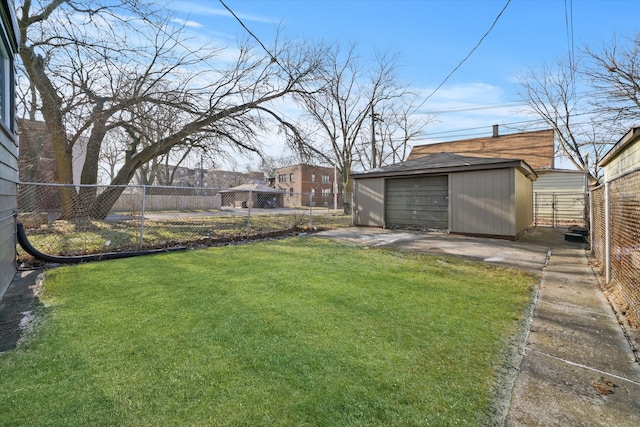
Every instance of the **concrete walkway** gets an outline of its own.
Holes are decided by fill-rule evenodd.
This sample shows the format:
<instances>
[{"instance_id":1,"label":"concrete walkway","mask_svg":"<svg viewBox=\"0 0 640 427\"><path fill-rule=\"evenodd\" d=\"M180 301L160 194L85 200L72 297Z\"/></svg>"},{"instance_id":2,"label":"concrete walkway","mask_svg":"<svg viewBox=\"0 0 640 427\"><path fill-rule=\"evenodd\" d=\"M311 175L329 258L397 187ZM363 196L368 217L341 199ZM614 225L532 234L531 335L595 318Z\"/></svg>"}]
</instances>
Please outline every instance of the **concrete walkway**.
<instances>
[{"instance_id":1,"label":"concrete walkway","mask_svg":"<svg viewBox=\"0 0 640 427\"><path fill-rule=\"evenodd\" d=\"M613 311L601 292L581 245L552 242L551 256L543 274L537 301L519 372L516 378L509 412L506 422L506 426L640 426L640 369Z\"/></svg>"},{"instance_id":2,"label":"concrete walkway","mask_svg":"<svg viewBox=\"0 0 640 427\"><path fill-rule=\"evenodd\" d=\"M317 235L360 243L364 245L462 257L530 271L542 276L536 303L508 407L503 416L506 426L597 426L640 427L640 368L611 307L598 287L598 282L588 262L583 244L566 242L563 237L564 229L540 228L534 229L517 242L428 233L362 228L350 228L322 232Z\"/></svg>"}]
</instances>

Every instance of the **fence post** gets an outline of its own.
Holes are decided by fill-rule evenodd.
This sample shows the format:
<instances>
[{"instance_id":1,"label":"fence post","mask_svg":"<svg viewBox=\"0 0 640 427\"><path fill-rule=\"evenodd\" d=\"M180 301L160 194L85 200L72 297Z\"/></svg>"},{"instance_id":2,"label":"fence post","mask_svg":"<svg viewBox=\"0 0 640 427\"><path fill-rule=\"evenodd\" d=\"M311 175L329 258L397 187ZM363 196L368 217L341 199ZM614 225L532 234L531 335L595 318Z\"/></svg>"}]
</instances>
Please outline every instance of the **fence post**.
<instances>
[{"instance_id":1,"label":"fence post","mask_svg":"<svg viewBox=\"0 0 640 427\"><path fill-rule=\"evenodd\" d=\"M246 235L247 240L249 239L250 231L251 214L252 196L252 190L249 190L248 199L246 203L248 210L247 226Z\"/></svg>"},{"instance_id":2,"label":"fence post","mask_svg":"<svg viewBox=\"0 0 640 427\"><path fill-rule=\"evenodd\" d=\"M608 284L611 279L611 240L610 201L610 191L609 182L605 182L604 189L604 204L605 224L604 228L605 234L605 283Z\"/></svg>"},{"instance_id":3,"label":"fence post","mask_svg":"<svg viewBox=\"0 0 640 427\"><path fill-rule=\"evenodd\" d=\"M146 185L143 185L142 188L141 212L140 228L140 232L139 245L141 251L143 247L144 229L145 206L146 200Z\"/></svg>"},{"instance_id":4,"label":"fence post","mask_svg":"<svg viewBox=\"0 0 640 427\"><path fill-rule=\"evenodd\" d=\"M310 193L309 200L310 213L309 220L309 229L312 229L313 227L312 217L313 207L313 193Z\"/></svg>"},{"instance_id":5,"label":"fence post","mask_svg":"<svg viewBox=\"0 0 640 427\"><path fill-rule=\"evenodd\" d=\"M594 248L594 222L593 199L593 190L587 190L585 193L585 200L588 196L588 203L589 201L588 209L588 213L589 217L588 218L589 222L588 224L589 228L588 233L589 231L589 241L591 253L595 255ZM585 215L587 209L585 205Z\"/></svg>"}]
</instances>

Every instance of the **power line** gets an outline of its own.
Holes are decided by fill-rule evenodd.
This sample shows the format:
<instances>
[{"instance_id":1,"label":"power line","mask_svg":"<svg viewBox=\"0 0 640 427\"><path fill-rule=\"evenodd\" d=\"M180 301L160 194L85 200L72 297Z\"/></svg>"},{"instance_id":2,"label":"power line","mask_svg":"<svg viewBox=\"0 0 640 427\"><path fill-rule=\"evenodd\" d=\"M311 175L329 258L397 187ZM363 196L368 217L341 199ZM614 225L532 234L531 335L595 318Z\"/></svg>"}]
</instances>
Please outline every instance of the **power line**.
<instances>
[{"instance_id":1,"label":"power line","mask_svg":"<svg viewBox=\"0 0 640 427\"><path fill-rule=\"evenodd\" d=\"M275 63L292 79L294 78L290 73L278 60L269 50L255 34L246 26L239 16L235 14L231 8L225 4L224 0L218 0L222 5L238 22L247 32L262 48L265 52L269 55L271 62Z\"/></svg>"},{"instance_id":2,"label":"power line","mask_svg":"<svg viewBox=\"0 0 640 427\"><path fill-rule=\"evenodd\" d=\"M460 112L476 111L481 110L487 110L503 108L522 106L527 106L526 102L522 101L506 101L503 103L497 104L479 105L464 107L456 107L447 109L428 111L430 110L422 111L416 111L414 113L431 115L440 114Z\"/></svg>"},{"instance_id":3,"label":"power line","mask_svg":"<svg viewBox=\"0 0 640 427\"><path fill-rule=\"evenodd\" d=\"M575 61L574 35L573 22L573 13L572 0L564 0L565 18L566 33L567 37L568 54L568 58L570 67L572 92L572 95L575 95L575 70L576 66Z\"/></svg>"},{"instance_id":4,"label":"power line","mask_svg":"<svg viewBox=\"0 0 640 427\"><path fill-rule=\"evenodd\" d=\"M492 24L485 34L483 35L477 43L465 57L460 62L444 79L425 99L422 103L418 108L419 108L431 98L448 80L466 61L475 51L494 28L497 22L512 0L507 0L507 2L494 20Z\"/></svg>"}]
</instances>

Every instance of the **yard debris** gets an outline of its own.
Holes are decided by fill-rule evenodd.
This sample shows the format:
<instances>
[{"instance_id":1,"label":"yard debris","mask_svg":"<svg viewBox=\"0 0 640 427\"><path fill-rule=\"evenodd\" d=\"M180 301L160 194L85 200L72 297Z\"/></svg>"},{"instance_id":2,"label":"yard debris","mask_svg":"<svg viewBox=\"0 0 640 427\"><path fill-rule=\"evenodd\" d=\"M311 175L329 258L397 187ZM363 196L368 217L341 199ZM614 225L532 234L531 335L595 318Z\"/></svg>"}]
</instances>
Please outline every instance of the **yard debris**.
<instances>
[{"instance_id":1,"label":"yard debris","mask_svg":"<svg viewBox=\"0 0 640 427\"><path fill-rule=\"evenodd\" d=\"M604 377L600 377L600 382L593 381L591 382L591 386L599 393L605 395L612 394L613 392L613 388L617 386L610 380Z\"/></svg>"}]
</instances>

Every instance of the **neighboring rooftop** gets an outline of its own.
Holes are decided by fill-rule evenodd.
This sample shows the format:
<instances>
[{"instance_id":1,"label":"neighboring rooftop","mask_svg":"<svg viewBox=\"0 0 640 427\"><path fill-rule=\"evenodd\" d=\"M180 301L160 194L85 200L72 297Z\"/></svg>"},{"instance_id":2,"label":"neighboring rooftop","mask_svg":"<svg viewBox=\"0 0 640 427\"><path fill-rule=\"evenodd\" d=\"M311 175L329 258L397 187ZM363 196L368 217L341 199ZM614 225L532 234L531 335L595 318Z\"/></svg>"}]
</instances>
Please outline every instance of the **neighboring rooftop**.
<instances>
[{"instance_id":1,"label":"neighboring rooftop","mask_svg":"<svg viewBox=\"0 0 640 427\"><path fill-rule=\"evenodd\" d=\"M408 158L411 160L431 154L444 152L455 153L461 155L480 157L519 159L523 160L535 170L554 167L554 133L553 129L503 135L499 135L498 125L494 125L493 136L414 146Z\"/></svg>"}]
</instances>

